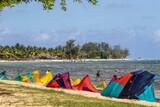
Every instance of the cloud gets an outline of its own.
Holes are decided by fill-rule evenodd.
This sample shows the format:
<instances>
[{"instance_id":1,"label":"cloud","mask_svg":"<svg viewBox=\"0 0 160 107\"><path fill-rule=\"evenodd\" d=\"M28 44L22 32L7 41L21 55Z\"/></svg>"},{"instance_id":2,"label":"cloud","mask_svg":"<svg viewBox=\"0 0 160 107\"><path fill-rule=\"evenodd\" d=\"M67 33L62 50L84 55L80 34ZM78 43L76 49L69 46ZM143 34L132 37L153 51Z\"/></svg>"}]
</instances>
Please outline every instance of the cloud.
<instances>
[{"instance_id":1,"label":"cloud","mask_svg":"<svg viewBox=\"0 0 160 107\"><path fill-rule=\"evenodd\" d=\"M9 28L5 27L1 25L0 26L0 35L2 35L10 33L10 32Z\"/></svg>"},{"instance_id":2,"label":"cloud","mask_svg":"<svg viewBox=\"0 0 160 107\"><path fill-rule=\"evenodd\" d=\"M82 32L78 30L73 30L69 32L68 35L67 39L74 39L74 40L78 38L80 38L78 37L82 35Z\"/></svg>"},{"instance_id":3,"label":"cloud","mask_svg":"<svg viewBox=\"0 0 160 107\"><path fill-rule=\"evenodd\" d=\"M43 34L36 35L35 38L36 41L47 41L51 39L53 37L47 33L41 33Z\"/></svg>"},{"instance_id":4,"label":"cloud","mask_svg":"<svg viewBox=\"0 0 160 107\"><path fill-rule=\"evenodd\" d=\"M158 31L153 32L153 37L154 41L159 43L160 41L160 30L156 30Z\"/></svg>"},{"instance_id":5,"label":"cloud","mask_svg":"<svg viewBox=\"0 0 160 107\"><path fill-rule=\"evenodd\" d=\"M31 43L31 45L42 46L46 47L50 47L54 45L56 42L56 38L55 34L54 34L51 32L41 32L43 33L38 33L26 34L28 35L24 34L28 37L28 42L26 43Z\"/></svg>"}]
</instances>

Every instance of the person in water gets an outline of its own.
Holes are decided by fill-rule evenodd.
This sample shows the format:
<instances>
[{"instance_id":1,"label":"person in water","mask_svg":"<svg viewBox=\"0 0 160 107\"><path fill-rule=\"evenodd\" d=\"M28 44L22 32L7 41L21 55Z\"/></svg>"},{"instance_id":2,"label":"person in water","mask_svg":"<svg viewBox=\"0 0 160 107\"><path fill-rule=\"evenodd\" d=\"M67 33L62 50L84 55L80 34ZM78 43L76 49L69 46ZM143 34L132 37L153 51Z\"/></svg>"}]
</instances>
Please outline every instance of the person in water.
<instances>
[{"instance_id":1,"label":"person in water","mask_svg":"<svg viewBox=\"0 0 160 107\"><path fill-rule=\"evenodd\" d=\"M103 88L105 88L107 84L106 83L103 79L101 75L101 71L99 70L97 70L96 75L96 80L98 83L98 84L103 86Z\"/></svg>"},{"instance_id":2,"label":"person in water","mask_svg":"<svg viewBox=\"0 0 160 107\"><path fill-rule=\"evenodd\" d=\"M112 77L110 83L118 79L117 75L112 75Z\"/></svg>"},{"instance_id":3,"label":"person in water","mask_svg":"<svg viewBox=\"0 0 160 107\"><path fill-rule=\"evenodd\" d=\"M102 80L100 73L100 70L97 70L96 75L96 79L98 82Z\"/></svg>"}]
</instances>

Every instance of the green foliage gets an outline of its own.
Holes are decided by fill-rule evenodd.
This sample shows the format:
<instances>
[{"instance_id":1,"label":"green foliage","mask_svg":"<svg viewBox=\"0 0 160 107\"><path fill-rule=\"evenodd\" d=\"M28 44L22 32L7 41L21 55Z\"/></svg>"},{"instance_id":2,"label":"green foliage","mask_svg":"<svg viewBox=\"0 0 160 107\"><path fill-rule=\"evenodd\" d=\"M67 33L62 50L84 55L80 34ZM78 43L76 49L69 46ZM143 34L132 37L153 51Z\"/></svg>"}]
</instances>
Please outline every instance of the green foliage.
<instances>
[{"instance_id":1,"label":"green foliage","mask_svg":"<svg viewBox=\"0 0 160 107\"><path fill-rule=\"evenodd\" d=\"M81 46L79 44L75 44L75 40L68 40L65 45L66 46L62 46L60 45L54 48L50 48L31 46L25 46L18 43L14 46L0 46L0 59L19 60L24 59L22 60L29 59L78 59L87 58L106 59L110 58L114 59L121 58L125 58L129 55L129 51L126 49L120 49L122 48L118 45L114 46L111 46L107 43L103 42L99 43L91 42L86 43Z\"/></svg>"},{"instance_id":2,"label":"green foliage","mask_svg":"<svg viewBox=\"0 0 160 107\"><path fill-rule=\"evenodd\" d=\"M26 4L29 3L33 2L33 1L43 5L43 8L46 10L52 10L54 6L58 0L0 0L0 10L2 10L6 7L13 7L19 4L26 3ZM67 9L66 4L67 6L67 1L69 0L60 0L60 5L62 10L66 11ZM95 5L97 4L97 0L86 0L87 1L92 4ZM85 0L83 0L73 0L73 1L81 3L83 1Z\"/></svg>"},{"instance_id":3,"label":"green foliage","mask_svg":"<svg viewBox=\"0 0 160 107\"><path fill-rule=\"evenodd\" d=\"M77 45L76 47L74 43L75 43L75 40L70 40L66 42L65 51L65 55L68 59L72 59L75 58L73 59L77 58L79 50L79 46Z\"/></svg>"}]
</instances>

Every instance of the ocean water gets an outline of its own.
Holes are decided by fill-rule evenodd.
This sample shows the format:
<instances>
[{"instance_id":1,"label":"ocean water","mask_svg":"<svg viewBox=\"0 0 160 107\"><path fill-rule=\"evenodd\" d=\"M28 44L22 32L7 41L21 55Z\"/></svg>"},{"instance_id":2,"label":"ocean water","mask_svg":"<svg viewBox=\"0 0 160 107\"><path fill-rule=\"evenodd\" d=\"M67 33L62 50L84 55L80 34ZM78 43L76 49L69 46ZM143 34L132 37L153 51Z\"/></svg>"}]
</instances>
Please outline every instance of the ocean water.
<instances>
[{"instance_id":1,"label":"ocean water","mask_svg":"<svg viewBox=\"0 0 160 107\"><path fill-rule=\"evenodd\" d=\"M111 78L112 75L115 74L119 76L120 76L128 72L137 70L141 69L146 70L153 72L157 75L157 79L155 82L156 95L160 97L160 60L150 60L132 61L127 61L121 60L123 61L96 61L78 62L55 62L51 61L39 62L30 62L32 61L26 62L0 62L0 70L5 70L7 71L7 75L12 77L16 76L17 72L17 71L25 73L32 71L36 69L40 69L41 71L41 75L43 75L44 74L46 70L50 70L55 74L60 72L69 71L71 75L71 78L75 79L77 75L78 76L82 77L87 74L90 75L93 81L96 79L96 70L100 70L102 72L100 72L103 79L107 82L109 82Z\"/></svg>"}]
</instances>

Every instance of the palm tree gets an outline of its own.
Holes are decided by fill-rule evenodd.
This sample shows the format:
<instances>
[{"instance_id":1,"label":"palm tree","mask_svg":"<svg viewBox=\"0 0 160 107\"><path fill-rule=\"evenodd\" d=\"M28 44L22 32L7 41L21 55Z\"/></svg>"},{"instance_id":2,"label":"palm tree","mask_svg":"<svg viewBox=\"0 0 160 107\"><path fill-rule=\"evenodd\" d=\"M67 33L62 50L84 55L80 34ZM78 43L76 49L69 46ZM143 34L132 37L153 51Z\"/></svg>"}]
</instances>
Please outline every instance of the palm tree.
<instances>
[{"instance_id":1,"label":"palm tree","mask_svg":"<svg viewBox=\"0 0 160 107\"><path fill-rule=\"evenodd\" d=\"M76 46L75 44L75 40L69 40L66 42L65 49L65 54L68 60L69 59L77 58L79 50L79 45Z\"/></svg>"},{"instance_id":2,"label":"palm tree","mask_svg":"<svg viewBox=\"0 0 160 107\"><path fill-rule=\"evenodd\" d=\"M75 40L69 40L66 42L65 49L65 54L67 58L67 59L71 59L72 55L72 50L73 50L75 43L74 45Z\"/></svg>"}]
</instances>

